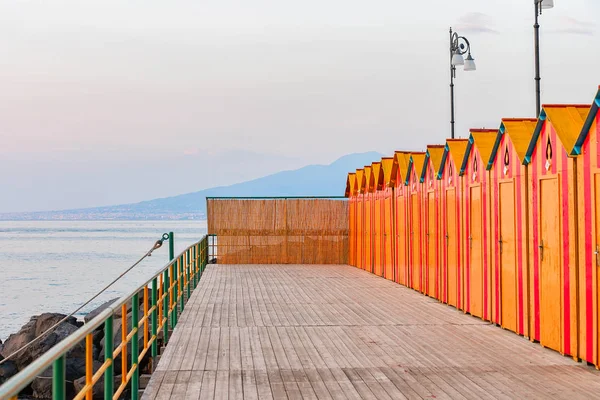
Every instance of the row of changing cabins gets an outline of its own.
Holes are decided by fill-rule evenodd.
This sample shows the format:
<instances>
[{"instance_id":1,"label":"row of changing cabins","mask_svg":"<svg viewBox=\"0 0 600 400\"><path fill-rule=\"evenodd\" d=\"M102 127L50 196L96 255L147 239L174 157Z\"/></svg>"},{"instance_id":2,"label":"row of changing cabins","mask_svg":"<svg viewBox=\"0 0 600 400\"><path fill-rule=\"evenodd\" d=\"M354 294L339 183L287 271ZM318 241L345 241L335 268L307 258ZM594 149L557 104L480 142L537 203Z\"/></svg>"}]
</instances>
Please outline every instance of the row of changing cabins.
<instances>
[{"instance_id":1,"label":"row of changing cabins","mask_svg":"<svg viewBox=\"0 0 600 400\"><path fill-rule=\"evenodd\" d=\"M600 125L599 121L600 87L592 105L545 105L538 119L503 119L498 129L472 129L468 139L448 139L445 144L428 146L426 152L399 152L348 174L346 194L349 199L350 219L349 260L350 264L414 289L475 316L492 322L566 355L600 366Z\"/></svg>"}]
</instances>

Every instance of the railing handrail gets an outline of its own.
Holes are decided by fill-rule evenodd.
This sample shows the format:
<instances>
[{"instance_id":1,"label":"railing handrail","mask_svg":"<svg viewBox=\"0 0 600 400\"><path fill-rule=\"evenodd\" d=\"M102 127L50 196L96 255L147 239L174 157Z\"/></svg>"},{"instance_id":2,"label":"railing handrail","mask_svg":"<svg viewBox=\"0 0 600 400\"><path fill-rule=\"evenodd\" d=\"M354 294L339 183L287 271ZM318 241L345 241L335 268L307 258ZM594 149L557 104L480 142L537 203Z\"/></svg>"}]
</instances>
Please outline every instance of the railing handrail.
<instances>
[{"instance_id":1,"label":"railing handrail","mask_svg":"<svg viewBox=\"0 0 600 400\"><path fill-rule=\"evenodd\" d=\"M190 249L200 244L208 235L204 235L200 240L189 246L178 255L171 260L162 268L143 284L139 286L134 290L123 296L117 301L111 304L104 310L91 320L79 328L74 332L55 345L41 356L0 386L0 399L10 398L16 396L40 374L44 371L51 367L53 362L64 355L72 348L79 343L85 340L86 336L92 333L118 310L137 294L159 277Z\"/></svg>"}]
</instances>

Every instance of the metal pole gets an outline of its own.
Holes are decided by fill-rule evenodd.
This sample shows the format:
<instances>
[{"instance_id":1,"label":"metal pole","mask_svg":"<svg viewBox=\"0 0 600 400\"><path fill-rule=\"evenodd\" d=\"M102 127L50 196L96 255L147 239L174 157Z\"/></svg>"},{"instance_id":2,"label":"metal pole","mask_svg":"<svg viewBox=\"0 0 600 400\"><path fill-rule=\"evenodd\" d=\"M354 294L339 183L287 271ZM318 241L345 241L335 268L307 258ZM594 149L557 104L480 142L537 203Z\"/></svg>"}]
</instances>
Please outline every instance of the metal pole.
<instances>
[{"instance_id":1,"label":"metal pole","mask_svg":"<svg viewBox=\"0 0 600 400\"><path fill-rule=\"evenodd\" d=\"M452 37L453 35L452 28L450 28L450 70L451 74L450 79L451 103L451 138L454 139L455 135L455 120L454 99L454 82L455 66L452 65L452 56L453 58L452 49Z\"/></svg>"},{"instance_id":2,"label":"metal pole","mask_svg":"<svg viewBox=\"0 0 600 400\"><path fill-rule=\"evenodd\" d=\"M170 294L169 290L170 283L169 272L169 268L166 268L163 275L163 315L164 323L161 321L163 324L163 341L165 345L168 341L169 335L168 336L169 326L169 298Z\"/></svg>"},{"instance_id":3,"label":"metal pole","mask_svg":"<svg viewBox=\"0 0 600 400\"><path fill-rule=\"evenodd\" d=\"M131 367L133 370L133 374L131 380L131 400L137 400L139 397L139 345L138 341L139 299L137 292L132 298L132 328L133 334L131 340Z\"/></svg>"},{"instance_id":4,"label":"metal pole","mask_svg":"<svg viewBox=\"0 0 600 400\"><path fill-rule=\"evenodd\" d=\"M155 362L158 354L157 340L156 335L157 337L158 323L158 312L157 291L158 293L157 286L157 278L155 277L152 281L151 303L153 308L152 315L151 325L153 341L151 346L151 351L153 362Z\"/></svg>"},{"instance_id":5,"label":"metal pole","mask_svg":"<svg viewBox=\"0 0 600 400\"><path fill-rule=\"evenodd\" d=\"M105 352L104 356L105 358L105 362L110 360L110 365L107 367L104 378L104 400L112 400L114 392L114 370L113 347L113 317L109 316L105 322Z\"/></svg>"},{"instance_id":6,"label":"metal pole","mask_svg":"<svg viewBox=\"0 0 600 400\"><path fill-rule=\"evenodd\" d=\"M541 91L540 62L539 27L540 29L539 20L540 10L541 4L541 0L534 0L535 15L534 34L535 58L535 75L536 99L536 112L535 117L538 118L540 114L541 110Z\"/></svg>"},{"instance_id":7,"label":"metal pole","mask_svg":"<svg viewBox=\"0 0 600 400\"><path fill-rule=\"evenodd\" d=\"M66 356L64 355L57 359L53 363L53 369L52 392L52 400L62 400L66 399Z\"/></svg>"},{"instance_id":8,"label":"metal pole","mask_svg":"<svg viewBox=\"0 0 600 400\"><path fill-rule=\"evenodd\" d=\"M174 258L174 234L173 232L169 232L169 261L172 261Z\"/></svg>"},{"instance_id":9,"label":"metal pole","mask_svg":"<svg viewBox=\"0 0 600 400\"><path fill-rule=\"evenodd\" d=\"M163 315L166 320L163 327L163 338L165 345L168 341L169 335L168 336L169 328L169 320L171 320L171 326L173 329L174 325L173 315L169 316L170 302L169 303L170 294L172 289L170 283L169 268L166 268L164 272L163 283L164 287L163 292L165 296L163 300ZM169 231L169 261L172 261L174 258L174 233Z\"/></svg>"},{"instance_id":10,"label":"metal pole","mask_svg":"<svg viewBox=\"0 0 600 400\"><path fill-rule=\"evenodd\" d=\"M183 255L179 257L177 266L178 270L178 280L177 284L179 300L179 308L181 314L184 309L184 304L185 286L184 288L185 271L183 263L184 263L184 257Z\"/></svg>"}]
</instances>

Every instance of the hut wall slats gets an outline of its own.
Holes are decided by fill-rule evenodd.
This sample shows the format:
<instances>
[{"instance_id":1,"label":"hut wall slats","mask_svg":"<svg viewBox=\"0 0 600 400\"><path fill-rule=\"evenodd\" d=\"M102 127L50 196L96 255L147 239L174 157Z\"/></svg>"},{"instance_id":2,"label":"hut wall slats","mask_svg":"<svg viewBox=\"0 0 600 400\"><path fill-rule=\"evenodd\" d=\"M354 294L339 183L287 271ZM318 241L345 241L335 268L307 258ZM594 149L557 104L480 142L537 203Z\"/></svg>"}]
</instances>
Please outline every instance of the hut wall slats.
<instances>
[{"instance_id":1,"label":"hut wall slats","mask_svg":"<svg viewBox=\"0 0 600 400\"><path fill-rule=\"evenodd\" d=\"M207 199L208 217L208 233L217 235L218 263L223 264L348 264L348 238L349 224L348 219L349 209L348 202L342 200L307 199Z\"/></svg>"}]
</instances>

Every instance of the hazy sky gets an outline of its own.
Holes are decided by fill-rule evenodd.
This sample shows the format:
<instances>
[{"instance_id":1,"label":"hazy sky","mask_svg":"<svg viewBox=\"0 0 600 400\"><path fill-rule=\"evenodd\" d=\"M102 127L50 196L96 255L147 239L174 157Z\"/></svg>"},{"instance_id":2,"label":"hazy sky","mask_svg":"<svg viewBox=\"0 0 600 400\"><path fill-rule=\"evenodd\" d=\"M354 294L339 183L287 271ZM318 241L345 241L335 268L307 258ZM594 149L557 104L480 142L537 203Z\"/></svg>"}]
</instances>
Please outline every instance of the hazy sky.
<instances>
[{"instance_id":1,"label":"hazy sky","mask_svg":"<svg viewBox=\"0 0 600 400\"><path fill-rule=\"evenodd\" d=\"M378 0L305 0L105 1L1 1L0 9L0 212L69 208L129 202L193 191L220 183L227 184L310 163L329 163L343 154L373 150L389 153L396 149L419 149L428 144L441 143L449 134L449 79L448 30L451 25L470 40L478 71L457 73L457 135L465 135L469 127L497 127L501 117L531 117L534 111L532 0L440 0L418 1ZM555 0L556 6L542 15L542 102L590 103L600 83L600 0Z\"/></svg>"}]
</instances>

